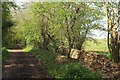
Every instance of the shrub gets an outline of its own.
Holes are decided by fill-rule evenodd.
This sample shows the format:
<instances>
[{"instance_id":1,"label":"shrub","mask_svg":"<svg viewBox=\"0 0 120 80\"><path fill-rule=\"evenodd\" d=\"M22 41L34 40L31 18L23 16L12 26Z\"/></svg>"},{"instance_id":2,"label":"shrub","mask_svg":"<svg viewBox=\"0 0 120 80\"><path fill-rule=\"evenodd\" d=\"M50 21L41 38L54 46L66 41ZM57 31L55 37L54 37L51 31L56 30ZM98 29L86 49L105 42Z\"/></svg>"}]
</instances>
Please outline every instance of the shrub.
<instances>
[{"instance_id":1,"label":"shrub","mask_svg":"<svg viewBox=\"0 0 120 80\"><path fill-rule=\"evenodd\" d=\"M3 62L7 59L9 55L7 50L4 46L1 50L2 50L2 60Z\"/></svg>"},{"instance_id":2,"label":"shrub","mask_svg":"<svg viewBox=\"0 0 120 80\"><path fill-rule=\"evenodd\" d=\"M76 63L71 63L64 65L58 70L60 71L57 77L56 75L56 78L68 78L77 79L90 78L100 78L100 76L94 73L93 73L81 65L82 64Z\"/></svg>"}]
</instances>

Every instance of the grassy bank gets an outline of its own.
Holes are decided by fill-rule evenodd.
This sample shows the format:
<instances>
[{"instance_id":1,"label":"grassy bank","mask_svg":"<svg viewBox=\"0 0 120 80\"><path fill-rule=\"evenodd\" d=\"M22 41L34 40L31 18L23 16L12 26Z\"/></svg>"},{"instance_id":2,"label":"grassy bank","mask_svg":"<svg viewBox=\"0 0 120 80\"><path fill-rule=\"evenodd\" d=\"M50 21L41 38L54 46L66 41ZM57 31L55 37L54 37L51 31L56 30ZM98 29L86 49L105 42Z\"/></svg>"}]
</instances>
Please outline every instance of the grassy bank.
<instances>
[{"instance_id":1,"label":"grassy bank","mask_svg":"<svg viewBox=\"0 0 120 80\"><path fill-rule=\"evenodd\" d=\"M3 64L4 62L4 61L8 58L9 54L6 48L4 47L0 50L2 50L2 56L1 54L2 58L1 56L2 59Z\"/></svg>"},{"instance_id":2,"label":"grassy bank","mask_svg":"<svg viewBox=\"0 0 120 80\"><path fill-rule=\"evenodd\" d=\"M79 61L68 59L67 59L66 63L58 63L56 62L56 58L58 54L54 52L48 51L41 49L31 49L31 50L28 48L24 49L24 51L28 52L32 52L37 58L41 60L47 69L47 70L52 77L56 79L63 78L61 79L66 78L74 78L78 79L79 78L80 80L84 78L96 78L94 79L101 78L99 77L101 76L96 73L94 73L90 71L81 65Z\"/></svg>"}]
</instances>

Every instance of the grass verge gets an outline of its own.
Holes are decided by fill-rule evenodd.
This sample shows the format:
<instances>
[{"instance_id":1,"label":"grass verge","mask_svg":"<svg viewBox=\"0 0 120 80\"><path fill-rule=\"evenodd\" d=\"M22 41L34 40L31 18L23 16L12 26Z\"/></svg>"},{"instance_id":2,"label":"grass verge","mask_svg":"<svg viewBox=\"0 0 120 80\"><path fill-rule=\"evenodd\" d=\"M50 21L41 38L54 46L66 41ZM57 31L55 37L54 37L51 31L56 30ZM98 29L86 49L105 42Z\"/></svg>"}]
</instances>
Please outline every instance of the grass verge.
<instances>
[{"instance_id":1,"label":"grass verge","mask_svg":"<svg viewBox=\"0 0 120 80\"><path fill-rule=\"evenodd\" d=\"M1 59L2 57L2 61L4 64L4 61L8 58L9 54L7 50L8 49L4 47L0 50L2 50L2 55Z\"/></svg>"},{"instance_id":2,"label":"grass verge","mask_svg":"<svg viewBox=\"0 0 120 80\"><path fill-rule=\"evenodd\" d=\"M92 72L81 65L79 61L77 61L69 59L68 58L67 63L58 63L56 62L56 58L58 54L58 53L53 52L44 50L42 49L35 49L29 50L31 49L27 48L23 50L27 52L32 52L37 58L41 60L49 73L52 77L58 80L58 79L62 79L62 80L66 78L74 79L75 80L79 80L77 79L81 80L85 78L92 78L92 80L94 79L97 80L95 79L100 79L101 77L99 74L95 73Z\"/></svg>"}]
</instances>

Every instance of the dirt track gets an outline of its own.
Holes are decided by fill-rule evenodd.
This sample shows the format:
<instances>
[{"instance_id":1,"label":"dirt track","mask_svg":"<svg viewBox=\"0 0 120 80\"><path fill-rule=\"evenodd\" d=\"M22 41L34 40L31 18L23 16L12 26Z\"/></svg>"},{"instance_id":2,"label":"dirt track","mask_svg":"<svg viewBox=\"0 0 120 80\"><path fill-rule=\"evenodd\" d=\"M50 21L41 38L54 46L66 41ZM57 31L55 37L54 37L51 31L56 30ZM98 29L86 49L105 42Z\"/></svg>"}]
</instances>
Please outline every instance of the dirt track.
<instances>
[{"instance_id":1,"label":"dirt track","mask_svg":"<svg viewBox=\"0 0 120 80\"><path fill-rule=\"evenodd\" d=\"M46 71L42 63L38 60L30 53L23 52L20 50L12 50L11 52L10 50L10 55L8 59L9 60L6 60L4 65L2 69L2 75L3 79L8 78L41 78L40 80L44 78L50 78L50 77Z\"/></svg>"}]
</instances>

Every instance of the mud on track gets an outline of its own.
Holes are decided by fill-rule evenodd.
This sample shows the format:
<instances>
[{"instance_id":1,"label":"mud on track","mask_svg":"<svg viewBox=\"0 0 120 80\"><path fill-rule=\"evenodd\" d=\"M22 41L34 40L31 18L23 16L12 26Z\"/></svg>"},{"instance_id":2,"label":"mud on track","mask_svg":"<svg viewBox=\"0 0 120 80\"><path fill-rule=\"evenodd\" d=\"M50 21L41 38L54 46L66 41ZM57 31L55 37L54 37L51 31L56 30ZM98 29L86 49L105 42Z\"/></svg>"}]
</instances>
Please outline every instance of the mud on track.
<instances>
[{"instance_id":1,"label":"mud on track","mask_svg":"<svg viewBox=\"0 0 120 80\"><path fill-rule=\"evenodd\" d=\"M50 80L50 77L44 67L42 63L43 62L41 62L34 57L36 56L34 56L30 53L28 53L20 51L11 51L8 60L5 61L5 63L2 68L2 77L3 79L1 80L7 80L4 78L19 78L17 79L22 78L41 78L40 80L44 78L49 78Z\"/></svg>"}]
</instances>

